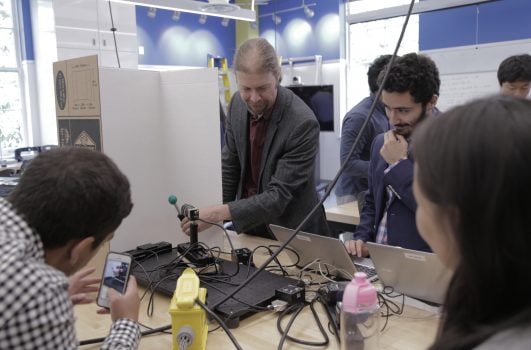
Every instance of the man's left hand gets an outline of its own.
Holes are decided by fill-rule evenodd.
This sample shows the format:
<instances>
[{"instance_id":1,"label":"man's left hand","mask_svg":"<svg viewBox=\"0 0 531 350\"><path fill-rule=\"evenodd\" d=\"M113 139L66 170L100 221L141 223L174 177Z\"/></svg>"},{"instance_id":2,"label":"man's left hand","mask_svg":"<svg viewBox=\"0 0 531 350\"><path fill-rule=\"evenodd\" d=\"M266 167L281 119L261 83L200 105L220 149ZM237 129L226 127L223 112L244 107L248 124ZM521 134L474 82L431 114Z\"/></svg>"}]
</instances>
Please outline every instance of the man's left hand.
<instances>
[{"instance_id":1,"label":"man's left hand","mask_svg":"<svg viewBox=\"0 0 531 350\"><path fill-rule=\"evenodd\" d=\"M101 279L97 277L90 277L91 274L94 273L95 269L94 266L86 269L81 270L70 276L69 281L69 285L68 292L71 300L74 305L81 304L87 304L93 302L95 298L87 294L93 293L98 291Z\"/></svg>"}]
</instances>

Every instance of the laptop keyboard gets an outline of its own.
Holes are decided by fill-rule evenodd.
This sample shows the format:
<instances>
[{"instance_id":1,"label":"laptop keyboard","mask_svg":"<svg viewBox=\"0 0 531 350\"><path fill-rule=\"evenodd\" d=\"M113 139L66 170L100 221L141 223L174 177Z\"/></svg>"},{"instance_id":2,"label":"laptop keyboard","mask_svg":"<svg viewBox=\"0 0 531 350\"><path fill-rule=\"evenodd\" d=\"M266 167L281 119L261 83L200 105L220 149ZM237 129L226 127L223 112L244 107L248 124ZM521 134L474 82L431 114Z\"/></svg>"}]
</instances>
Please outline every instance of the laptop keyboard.
<instances>
[{"instance_id":1,"label":"laptop keyboard","mask_svg":"<svg viewBox=\"0 0 531 350\"><path fill-rule=\"evenodd\" d=\"M368 279L371 279L372 277L376 277L377 275L375 268L359 264L360 263L354 263L355 266L358 272L364 272L367 276Z\"/></svg>"}]
</instances>

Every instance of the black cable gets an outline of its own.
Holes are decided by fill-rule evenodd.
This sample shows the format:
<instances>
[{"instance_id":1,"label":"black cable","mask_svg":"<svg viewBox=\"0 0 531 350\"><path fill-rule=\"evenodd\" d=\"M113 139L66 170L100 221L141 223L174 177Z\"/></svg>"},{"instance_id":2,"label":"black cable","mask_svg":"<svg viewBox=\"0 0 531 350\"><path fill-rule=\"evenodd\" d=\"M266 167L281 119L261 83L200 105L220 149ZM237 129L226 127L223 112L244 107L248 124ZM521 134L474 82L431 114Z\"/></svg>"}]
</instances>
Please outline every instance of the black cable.
<instances>
[{"instance_id":1,"label":"black cable","mask_svg":"<svg viewBox=\"0 0 531 350\"><path fill-rule=\"evenodd\" d=\"M317 299L313 299L310 304L310 310L311 310L317 325L322 335L324 336L325 340L322 346L325 346L329 344L329 338L324 328L316 311L314 306Z\"/></svg>"},{"instance_id":2,"label":"black cable","mask_svg":"<svg viewBox=\"0 0 531 350\"><path fill-rule=\"evenodd\" d=\"M385 286L382 292L378 293L378 297L379 303L381 310L381 314L385 319L384 325L382 326L381 331L385 329L388 323L389 317L396 315L400 315L404 312L405 299L405 295L400 293L395 293L393 287ZM396 303L387 298L397 298L402 296L402 301L400 306Z\"/></svg>"},{"instance_id":3,"label":"black cable","mask_svg":"<svg viewBox=\"0 0 531 350\"><path fill-rule=\"evenodd\" d=\"M117 59L118 67L119 68L121 68L120 60L118 52L116 36L116 30L117 30L114 25L113 15L112 11L111 0L108 0L109 13L110 13L111 26L110 31L112 32L113 36L115 51Z\"/></svg>"},{"instance_id":4,"label":"black cable","mask_svg":"<svg viewBox=\"0 0 531 350\"><path fill-rule=\"evenodd\" d=\"M300 223L288 239L276 250L274 254L267 259L261 266L238 287L222 299L212 306L212 310L228 300L246 286L278 256L283 249L291 242L317 210L320 209L326 199L330 194L347 165L355 150L360 139L373 115L376 105L380 98L386 81L387 81L390 70L394 62L401 44L413 7L415 0L411 0L409 8L397 43L394 51L387 66L381 83L377 91L373 102L369 110L368 115L361 127L360 131L356 137L348 154L345 161L341 166L331 183L327 188L324 195Z\"/></svg>"},{"instance_id":5,"label":"black cable","mask_svg":"<svg viewBox=\"0 0 531 350\"><path fill-rule=\"evenodd\" d=\"M194 301L202 308L212 317L217 321L219 325L223 328L230 339L234 345L236 349L241 350L243 349L241 347L232 333L218 315L217 315L210 309L198 299Z\"/></svg>"},{"instance_id":6,"label":"black cable","mask_svg":"<svg viewBox=\"0 0 531 350\"><path fill-rule=\"evenodd\" d=\"M147 336L156 333L166 333L167 330L172 328L171 324L166 326L164 326L156 328L152 328L146 331L142 332L141 331L141 336ZM85 340L80 341L79 344L80 346L93 344L105 342L106 337L100 337L102 338L97 338ZM150 328L146 326L145 326L143 327Z\"/></svg>"},{"instance_id":7,"label":"black cable","mask_svg":"<svg viewBox=\"0 0 531 350\"><path fill-rule=\"evenodd\" d=\"M330 311L327 304L319 297L317 299L324 309L329 321L329 326L332 326L332 330L334 330L330 332L333 333L337 340L339 344L340 342L340 336L338 323Z\"/></svg>"},{"instance_id":8,"label":"black cable","mask_svg":"<svg viewBox=\"0 0 531 350\"><path fill-rule=\"evenodd\" d=\"M300 256L297 251L289 247L285 247L285 251L286 250L294 254L297 260L292 264L288 265L284 265L284 268L297 267L300 262ZM277 244L271 244L270 243L269 248L278 248L281 247Z\"/></svg>"},{"instance_id":9,"label":"black cable","mask_svg":"<svg viewBox=\"0 0 531 350\"><path fill-rule=\"evenodd\" d=\"M232 243L232 241L228 233L225 228L221 225L217 223L211 222L201 219L199 219L199 221L212 225L217 226L217 227L222 229L229 242L229 244L231 248L231 252L234 251L234 247Z\"/></svg>"},{"instance_id":10,"label":"black cable","mask_svg":"<svg viewBox=\"0 0 531 350\"><path fill-rule=\"evenodd\" d=\"M150 297L148 302L147 309L148 316L150 317L153 315L154 307L154 296L158 285L166 280L180 275L179 273L172 273L174 274L169 274L158 280L154 285L151 291Z\"/></svg>"},{"instance_id":11,"label":"black cable","mask_svg":"<svg viewBox=\"0 0 531 350\"><path fill-rule=\"evenodd\" d=\"M277 349L281 350L286 339L299 344L308 346L319 347L327 346L329 343L329 338L324 328L314 307L314 303L316 302L316 298L309 303L309 305L311 310L315 321L320 331L324 338L324 340L320 342L308 341L292 337L288 335L290 329L297 317L307 304L304 303L292 305L293 306L287 309L278 317L277 322L277 328L282 336ZM285 330L283 330L281 324L282 320L286 314L294 311L295 310L288 323Z\"/></svg>"},{"instance_id":12,"label":"black cable","mask_svg":"<svg viewBox=\"0 0 531 350\"><path fill-rule=\"evenodd\" d=\"M96 338L84 340L82 340L79 342L79 346L89 345L92 344L101 343L105 341L106 337L102 337L100 338Z\"/></svg>"},{"instance_id":13,"label":"black cable","mask_svg":"<svg viewBox=\"0 0 531 350\"><path fill-rule=\"evenodd\" d=\"M141 332L141 335L144 336L150 335L156 333L160 333L172 328L172 325L165 325L167 326L162 326L157 328L153 328L153 329L147 331Z\"/></svg>"},{"instance_id":14,"label":"black cable","mask_svg":"<svg viewBox=\"0 0 531 350\"><path fill-rule=\"evenodd\" d=\"M167 270L172 270L176 267L179 268L178 264L179 264L182 259L186 254L186 253L190 251L197 246L202 245L208 248L208 250L212 253L210 249L205 244L201 243L191 244L186 251L181 254L176 258L171 261L171 262L166 264L160 265L153 271L159 271L163 268L169 266L167 265L175 264L176 260L178 260L176 266L166 269L164 277L160 279L155 282L151 282L148 287L151 292L146 311L148 316L151 317L154 311L154 297L158 286L167 279L175 277L181 275L182 271L171 273ZM219 273L217 269L217 264L216 267L216 272ZM144 293L143 298L146 293Z\"/></svg>"},{"instance_id":15,"label":"black cable","mask_svg":"<svg viewBox=\"0 0 531 350\"><path fill-rule=\"evenodd\" d=\"M299 303L301 304L295 304L289 307L282 312L277 319L277 328L278 330L281 334L282 335L278 346L277 349L281 350L285 341L290 328L294 322L294 321L297 316L303 309L305 305L304 303ZM284 316L289 313L294 311L295 309L295 311L292 315L285 330L283 330L281 326L281 322Z\"/></svg>"},{"instance_id":16,"label":"black cable","mask_svg":"<svg viewBox=\"0 0 531 350\"><path fill-rule=\"evenodd\" d=\"M259 249L262 248L267 250L270 256L274 255L273 251L267 246L261 245L258 246L254 248L252 252L252 256L254 256L255 252ZM274 261L281 271L282 271L282 275L286 277L287 273L284 269L284 268L280 262L277 257L274 257Z\"/></svg>"},{"instance_id":17,"label":"black cable","mask_svg":"<svg viewBox=\"0 0 531 350\"><path fill-rule=\"evenodd\" d=\"M208 333L214 332L215 331L219 329L220 328L222 327L219 325L217 327L208 331Z\"/></svg>"},{"instance_id":18,"label":"black cable","mask_svg":"<svg viewBox=\"0 0 531 350\"><path fill-rule=\"evenodd\" d=\"M138 322L137 322L139 325L140 326L147 329L148 330L152 330L155 328L142 324L144 323ZM169 332L165 330L161 331L161 333L168 334L172 334L172 332Z\"/></svg>"}]
</instances>

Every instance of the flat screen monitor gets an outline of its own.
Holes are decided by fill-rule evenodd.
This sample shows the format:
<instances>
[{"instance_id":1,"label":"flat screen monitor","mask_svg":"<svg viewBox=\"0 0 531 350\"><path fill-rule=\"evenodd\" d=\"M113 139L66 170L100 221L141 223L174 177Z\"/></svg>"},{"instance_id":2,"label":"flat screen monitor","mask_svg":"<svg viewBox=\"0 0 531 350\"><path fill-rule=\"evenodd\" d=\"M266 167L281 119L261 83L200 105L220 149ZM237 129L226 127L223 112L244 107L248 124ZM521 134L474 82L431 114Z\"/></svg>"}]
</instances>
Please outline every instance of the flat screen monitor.
<instances>
[{"instance_id":1,"label":"flat screen monitor","mask_svg":"<svg viewBox=\"0 0 531 350\"><path fill-rule=\"evenodd\" d=\"M291 90L307 104L313 111L320 125L320 131L334 131L334 102L333 85L292 85L286 87Z\"/></svg>"}]
</instances>

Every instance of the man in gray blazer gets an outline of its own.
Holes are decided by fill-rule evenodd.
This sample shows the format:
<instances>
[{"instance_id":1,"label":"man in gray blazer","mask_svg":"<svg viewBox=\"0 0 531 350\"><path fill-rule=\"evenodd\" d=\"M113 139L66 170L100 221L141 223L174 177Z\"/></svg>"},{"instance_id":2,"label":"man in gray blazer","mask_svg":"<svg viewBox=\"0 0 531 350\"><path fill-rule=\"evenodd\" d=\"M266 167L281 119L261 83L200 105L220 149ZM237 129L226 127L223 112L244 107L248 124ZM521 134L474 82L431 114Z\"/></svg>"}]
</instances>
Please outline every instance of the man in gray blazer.
<instances>
[{"instance_id":1,"label":"man in gray blazer","mask_svg":"<svg viewBox=\"0 0 531 350\"><path fill-rule=\"evenodd\" d=\"M200 219L210 222L232 220L235 230L272 238L267 224L275 224L295 229L318 202L314 178L315 159L319 145L319 124L310 108L299 98L290 91L280 85L281 71L275 50L264 38L248 39L237 50L234 60L234 69L239 91L233 96L229 109L226 128L225 145L222 152L223 204L199 209ZM321 205L302 230L323 235L329 235L324 210ZM184 232L189 233L189 221L185 219L181 225ZM207 228L208 224L200 222L199 231Z\"/></svg>"}]
</instances>

